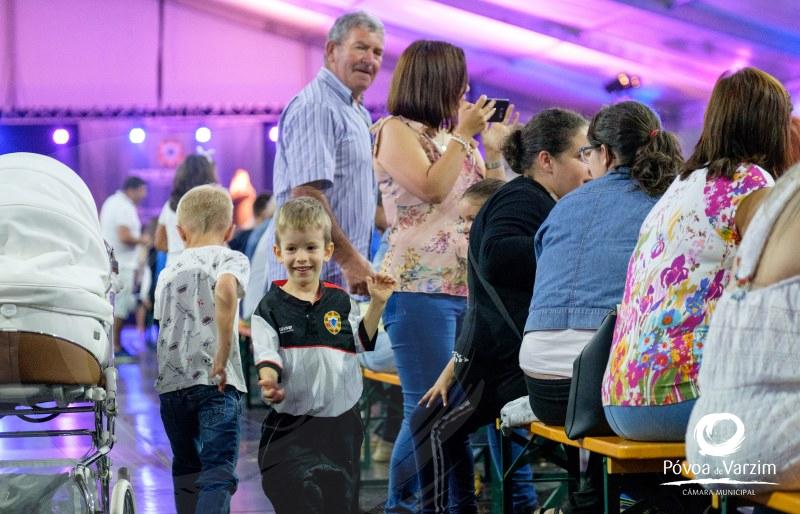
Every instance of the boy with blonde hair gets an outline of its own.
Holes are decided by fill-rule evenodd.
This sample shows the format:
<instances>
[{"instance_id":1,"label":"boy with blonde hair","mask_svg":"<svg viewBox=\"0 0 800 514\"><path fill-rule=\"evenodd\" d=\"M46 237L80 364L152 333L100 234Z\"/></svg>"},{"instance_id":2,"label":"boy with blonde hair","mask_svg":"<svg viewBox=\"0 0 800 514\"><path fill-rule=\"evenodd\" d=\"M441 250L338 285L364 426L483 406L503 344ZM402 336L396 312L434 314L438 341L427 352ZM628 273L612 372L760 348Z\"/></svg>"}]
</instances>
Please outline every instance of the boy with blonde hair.
<instances>
[{"instance_id":1,"label":"boy with blonde hair","mask_svg":"<svg viewBox=\"0 0 800 514\"><path fill-rule=\"evenodd\" d=\"M259 456L263 489L278 514L311 513L358 513L359 452L364 435L360 416L355 406L362 393L362 376L355 352L373 350L381 313L395 286L394 278L383 274L367 279L371 301L362 319L355 302L338 286L320 281L321 267L332 256L331 221L321 203L308 196L286 202L280 210L276 220L274 254L287 270L288 280L274 282L251 318L254 355L264 399L273 405L263 424Z\"/></svg>"},{"instance_id":2,"label":"boy with blonde hair","mask_svg":"<svg viewBox=\"0 0 800 514\"><path fill-rule=\"evenodd\" d=\"M242 396L246 391L238 345L238 301L248 280L249 264L245 255L226 248L225 243L232 235L233 204L226 190L218 186L206 185L193 188L182 197L177 208L177 230L186 247L160 274L155 295L154 318L161 320L157 351L159 373L155 383L161 402L161 416L173 453L172 474L177 514L201 512L227 513L238 482L235 470L238 455Z\"/></svg>"}]
</instances>

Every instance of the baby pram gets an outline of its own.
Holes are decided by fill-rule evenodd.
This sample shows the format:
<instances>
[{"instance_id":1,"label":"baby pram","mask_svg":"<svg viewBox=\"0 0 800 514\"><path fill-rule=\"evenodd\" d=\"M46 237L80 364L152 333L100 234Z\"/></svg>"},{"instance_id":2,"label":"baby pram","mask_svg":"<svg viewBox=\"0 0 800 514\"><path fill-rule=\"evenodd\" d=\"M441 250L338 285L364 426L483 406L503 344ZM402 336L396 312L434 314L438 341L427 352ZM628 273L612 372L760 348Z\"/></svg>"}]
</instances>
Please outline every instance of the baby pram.
<instances>
[{"instance_id":1,"label":"baby pram","mask_svg":"<svg viewBox=\"0 0 800 514\"><path fill-rule=\"evenodd\" d=\"M85 438L91 448L81 457L70 459L6 459L10 451L0 452L0 512L94 512L132 514L135 509L133 494L126 470L120 469L113 490L110 451L115 440L116 380L110 331L113 321L113 306L110 300L113 258L103 239L93 198L83 181L67 166L49 157L28 153L13 153L0 156L0 417L16 416L26 421L42 423L58 416L76 416L93 426L74 428L69 422L65 428L0 432L0 441L8 449L9 438ZM67 471L47 474L15 470L56 468Z\"/></svg>"}]
</instances>

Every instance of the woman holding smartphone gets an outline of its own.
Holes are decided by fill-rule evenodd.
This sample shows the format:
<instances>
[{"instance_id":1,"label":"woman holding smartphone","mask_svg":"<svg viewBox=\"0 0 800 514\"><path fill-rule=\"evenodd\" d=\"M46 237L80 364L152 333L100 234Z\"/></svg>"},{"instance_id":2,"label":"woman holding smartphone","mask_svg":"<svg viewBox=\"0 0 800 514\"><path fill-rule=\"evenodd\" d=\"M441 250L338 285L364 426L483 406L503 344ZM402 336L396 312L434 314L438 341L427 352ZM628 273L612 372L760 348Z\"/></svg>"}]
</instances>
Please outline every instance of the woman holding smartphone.
<instances>
[{"instance_id":1,"label":"woman holding smartphone","mask_svg":"<svg viewBox=\"0 0 800 514\"><path fill-rule=\"evenodd\" d=\"M452 483L471 484L473 479L472 456L467 442L470 432L495 420L504 404L526 394L524 376L518 365L521 336L533 287L536 265L533 249L534 235L558 199L590 179L588 166L580 160L579 149L587 144L587 121L577 113L561 109L547 109L506 138L502 153L512 170L520 176L504 185L484 205L476 216L469 234L469 308L451 360L425 395L411 418L420 480L423 485L423 513L476 513L473 493L470 504L453 493ZM514 512L529 512L532 505L514 505Z\"/></svg>"},{"instance_id":2,"label":"woman holding smartphone","mask_svg":"<svg viewBox=\"0 0 800 514\"><path fill-rule=\"evenodd\" d=\"M504 176L498 147L488 146L485 150L491 168L488 172L473 137L485 130L495 105L482 96L475 105L463 100L468 88L466 65L463 50L447 43L436 41L416 41L403 52L394 71L387 105L390 115L375 124L374 168L389 223L389 246L382 268L398 280L397 290L388 303L384 315L384 323L390 338L403 391L404 417L392 454L386 512L417 512L416 496L419 488L416 478L416 466L409 422L412 411L449 360L466 305L467 288L465 259L459 258L454 250L466 236L459 228L458 201L466 189L486 176ZM474 502L474 483L450 484L464 502ZM492 132L508 131L505 124L493 124Z\"/></svg>"}]
</instances>

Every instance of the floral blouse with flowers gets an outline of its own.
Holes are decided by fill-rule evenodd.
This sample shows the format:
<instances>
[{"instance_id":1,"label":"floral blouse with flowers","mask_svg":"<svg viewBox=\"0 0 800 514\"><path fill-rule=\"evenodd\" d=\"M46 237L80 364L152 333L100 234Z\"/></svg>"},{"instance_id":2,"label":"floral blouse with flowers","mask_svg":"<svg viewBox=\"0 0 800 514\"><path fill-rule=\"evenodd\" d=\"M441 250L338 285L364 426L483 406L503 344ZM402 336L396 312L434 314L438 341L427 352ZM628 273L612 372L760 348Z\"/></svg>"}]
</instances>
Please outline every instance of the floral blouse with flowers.
<instances>
[{"instance_id":1,"label":"floral blouse with flowers","mask_svg":"<svg viewBox=\"0 0 800 514\"><path fill-rule=\"evenodd\" d=\"M686 180L676 179L643 222L636 247L629 262L623 299L619 309L610 355L603 382L602 395L604 405L627 406L669 405L697 398L699 394L696 378L701 364L703 347L711 314L727 283L740 238L735 223L736 208L741 200L753 191L773 185L773 178L763 169L754 165L740 165L731 179L720 177L707 180L707 169L696 170Z\"/></svg>"},{"instance_id":2,"label":"floral blouse with flowers","mask_svg":"<svg viewBox=\"0 0 800 514\"><path fill-rule=\"evenodd\" d=\"M398 281L397 290L403 292L438 293L466 297L468 293L466 275L466 259L462 250L466 247L466 235L463 226L464 222L458 214L457 204L466 189L483 178L482 159L476 149L472 148L463 161L462 169L451 191L441 203L436 204L425 202L400 186L375 159L374 168L389 226L389 246L381 270L393 275ZM430 162L434 163L440 158L449 141L449 135L442 130L432 138L425 132L425 125L401 117L397 117L418 134L418 140ZM375 137L373 156L377 155L380 143L383 126L392 116L381 119L374 125L372 131Z\"/></svg>"}]
</instances>

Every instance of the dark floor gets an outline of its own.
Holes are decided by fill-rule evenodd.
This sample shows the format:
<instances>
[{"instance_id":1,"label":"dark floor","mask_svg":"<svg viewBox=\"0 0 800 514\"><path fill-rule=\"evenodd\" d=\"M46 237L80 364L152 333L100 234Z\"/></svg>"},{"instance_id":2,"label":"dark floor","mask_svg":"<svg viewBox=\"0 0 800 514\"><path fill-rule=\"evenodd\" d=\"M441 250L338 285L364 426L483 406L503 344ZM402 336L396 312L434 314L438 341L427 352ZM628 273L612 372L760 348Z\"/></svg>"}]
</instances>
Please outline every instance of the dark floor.
<instances>
[{"instance_id":1,"label":"dark floor","mask_svg":"<svg viewBox=\"0 0 800 514\"><path fill-rule=\"evenodd\" d=\"M156 369L155 352L146 348L139 335L134 330L125 330L123 341L126 346L139 353L138 363L118 365L119 375L118 381L120 405L116 425L117 441L111 453L114 469L124 466L130 469L138 513L149 514L174 514L170 471L171 453L159 414L159 402L153 386ZM240 481L238 489L232 500L232 513L269 513L274 512L260 487L260 477L257 465L257 452L264 409L257 406L246 410L242 422L242 435L239 461L237 469ZM85 448L79 438L15 440L0 439L0 450L3 460L14 459L63 458L80 456ZM361 506L366 511L379 512L386 495L386 485L361 487ZM50 422L34 428L39 429L46 427L73 428L86 419L74 414L72 418L61 416ZM0 418L0 432L12 430L31 430L30 425L16 418ZM374 464L363 472L362 479L382 479L387 477L387 464ZM489 513L490 505L485 501L481 510Z\"/></svg>"}]
</instances>

